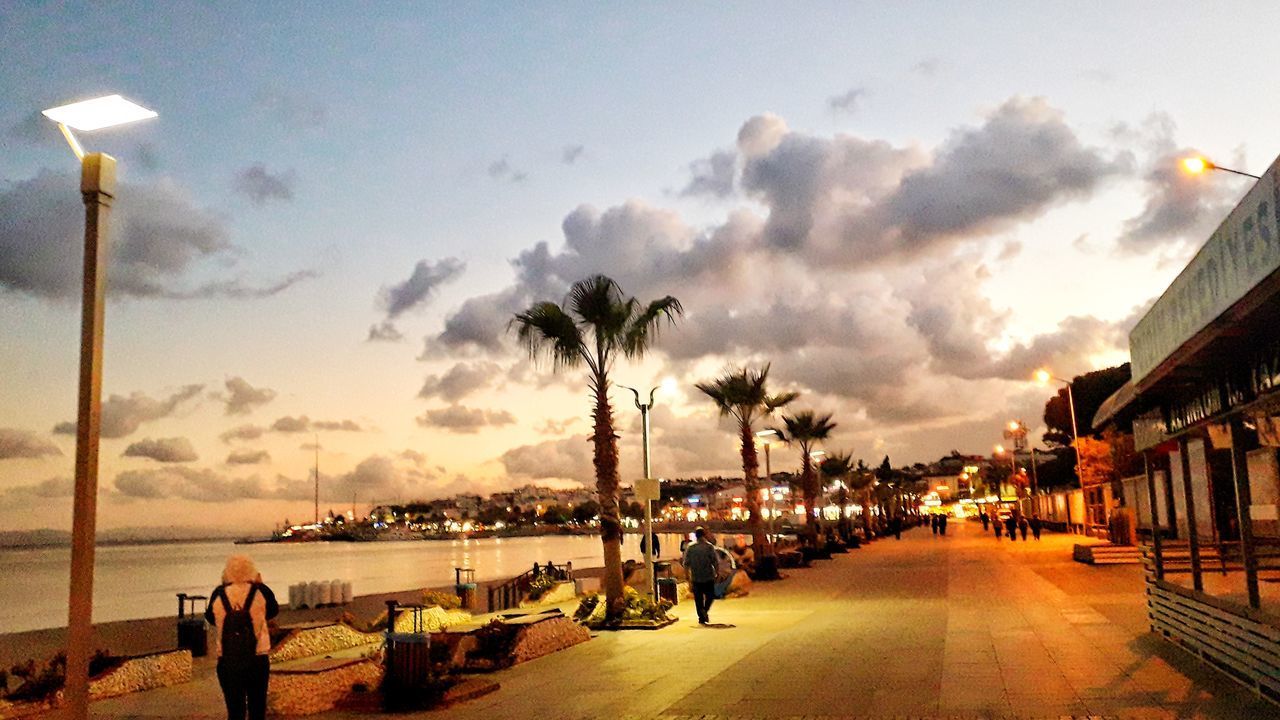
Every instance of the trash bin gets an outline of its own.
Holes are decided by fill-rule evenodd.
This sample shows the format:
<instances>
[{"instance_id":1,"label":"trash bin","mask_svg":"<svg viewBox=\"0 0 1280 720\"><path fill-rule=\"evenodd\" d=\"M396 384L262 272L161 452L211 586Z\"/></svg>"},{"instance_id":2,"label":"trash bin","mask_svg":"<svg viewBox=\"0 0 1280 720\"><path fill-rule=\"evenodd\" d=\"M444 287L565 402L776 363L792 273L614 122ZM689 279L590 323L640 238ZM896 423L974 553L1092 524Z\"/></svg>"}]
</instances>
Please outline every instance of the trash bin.
<instances>
[{"instance_id":1,"label":"trash bin","mask_svg":"<svg viewBox=\"0 0 1280 720\"><path fill-rule=\"evenodd\" d=\"M669 601L673 606L678 604L679 600L678 586L679 582L676 578L670 577L660 577L656 580L658 595L659 599Z\"/></svg>"},{"instance_id":2,"label":"trash bin","mask_svg":"<svg viewBox=\"0 0 1280 720\"><path fill-rule=\"evenodd\" d=\"M186 649L190 651L193 657L203 657L207 655L208 649L208 639L203 611L200 606L207 600L206 596L177 593L179 609L177 624L177 645L179 649Z\"/></svg>"},{"instance_id":3,"label":"trash bin","mask_svg":"<svg viewBox=\"0 0 1280 720\"><path fill-rule=\"evenodd\" d=\"M467 610L472 610L476 609L477 595L477 583L469 582L471 583L460 583L455 586L456 594L460 601L461 608Z\"/></svg>"}]
</instances>

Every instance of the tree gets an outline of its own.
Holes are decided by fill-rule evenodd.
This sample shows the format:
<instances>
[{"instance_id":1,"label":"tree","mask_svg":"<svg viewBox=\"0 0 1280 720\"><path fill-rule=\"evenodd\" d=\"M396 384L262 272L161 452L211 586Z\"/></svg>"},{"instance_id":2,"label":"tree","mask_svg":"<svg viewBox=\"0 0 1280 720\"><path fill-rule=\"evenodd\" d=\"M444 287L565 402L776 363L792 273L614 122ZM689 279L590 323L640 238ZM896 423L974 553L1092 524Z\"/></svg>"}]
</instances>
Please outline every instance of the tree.
<instances>
[{"instance_id":1,"label":"tree","mask_svg":"<svg viewBox=\"0 0 1280 720\"><path fill-rule=\"evenodd\" d=\"M816 546L821 521L814 514L818 491L818 479L813 467L812 452L815 446L828 438L837 425L832 419L832 414L817 415L812 411L801 411L792 416L784 416L783 421L786 428L784 439L790 444L798 445L801 451L802 459L801 485L806 513L806 533L811 544Z\"/></svg>"},{"instance_id":2,"label":"tree","mask_svg":"<svg viewBox=\"0 0 1280 720\"><path fill-rule=\"evenodd\" d=\"M599 511L599 503L589 500L575 506L573 510L573 519L580 524L587 524L596 517Z\"/></svg>"},{"instance_id":3,"label":"tree","mask_svg":"<svg viewBox=\"0 0 1280 720\"><path fill-rule=\"evenodd\" d=\"M627 298L614 280L601 274L573 283L563 306L549 301L541 301L515 316L511 323L531 357L550 356L555 370L586 366L589 373L588 385L592 395L593 453L605 568L602 582L606 598L606 617L612 620L621 617L625 602L621 555L622 528L619 516L617 438L609 392L611 385L609 374L619 353L628 358L641 358L656 337L663 321L673 324L684 310L676 298L668 296L645 305L633 298Z\"/></svg>"},{"instance_id":4,"label":"tree","mask_svg":"<svg viewBox=\"0 0 1280 720\"><path fill-rule=\"evenodd\" d=\"M1095 434L1092 421L1102 403L1131 378L1130 365L1126 364L1094 371L1076 377L1072 380L1071 391L1075 406L1077 425L1081 438ZM1045 442L1059 446L1070 446L1073 437L1070 404L1066 387L1061 387L1045 404L1044 418L1048 431L1045 435Z\"/></svg>"},{"instance_id":5,"label":"tree","mask_svg":"<svg viewBox=\"0 0 1280 720\"><path fill-rule=\"evenodd\" d=\"M871 517L872 497L876 476L862 460L858 460L857 464L850 475L850 488L860 496L862 509L861 514L865 541L870 541L872 537Z\"/></svg>"},{"instance_id":6,"label":"tree","mask_svg":"<svg viewBox=\"0 0 1280 720\"><path fill-rule=\"evenodd\" d=\"M824 480L824 486L827 481L839 484L838 495L838 503L840 510L840 518L838 522L838 526L841 537L847 538L849 533L849 523L844 509L848 503L849 479L855 466L850 453L831 453L819 464L819 471Z\"/></svg>"},{"instance_id":7,"label":"tree","mask_svg":"<svg viewBox=\"0 0 1280 720\"><path fill-rule=\"evenodd\" d=\"M744 476L744 488L749 515L748 524L752 537L753 551L757 558L773 554L772 547L768 542L761 519L758 474L759 463L752 423L796 399L799 393L792 392L771 396L767 390L767 380L770 367L767 363L762 369L745 368L729 371L711 381L696 384L697 388L713 401L723 417L731 417L736 421Z\"/></svg>"},{"instance_id":8,"label":"tree","mask_svg":"<svg viewBox=\"0 0 1280 720\"><path fill-rule=\"evenodd\" d=\"M1107 441L1082 436L1079 441L1081 485L1086 488L1113 482L1115 473L1113 463L1112 448Z\"/></svg>"}]
</instances>

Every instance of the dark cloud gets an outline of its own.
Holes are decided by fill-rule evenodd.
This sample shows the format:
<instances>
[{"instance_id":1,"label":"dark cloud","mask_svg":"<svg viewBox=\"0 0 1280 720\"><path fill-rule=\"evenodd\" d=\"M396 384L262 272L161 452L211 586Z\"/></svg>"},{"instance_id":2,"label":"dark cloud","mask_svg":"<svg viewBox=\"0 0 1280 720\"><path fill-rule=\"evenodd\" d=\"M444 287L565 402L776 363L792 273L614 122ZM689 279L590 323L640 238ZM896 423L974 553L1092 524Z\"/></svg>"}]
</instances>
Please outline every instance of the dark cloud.
<instances>
[{"instance_id":1,"label":"dark cloud","mask_svg":"<svg viewBox=\"0 0 1280 720\"><path fill-rule=\"evenodd\" d=\"M229 241L223 220L195 204L188 193L166 178L149 184L121 183L114 207L109 293L117 295L182 299L216 297L248 298L273 295L316 273L300 272L260 288L248 284L242 279L214 280L189 289L180 285L202 261L232 261L238 251ZM76 192L78 177L44 170L31 179L13 183L0 194L0 258L0 287L38 297L67 300L79 297L82 281L78 263L66 262L67 257L79 257L83 241L83 207Z\"/></svg>"},{"instance_id":2,"label":"dark cloud","mask_svg":"<svg viewBox=\"0 0 1280 720\"><path fill-rule=\"evenodd\" d=\"M562 150L561 159L562 163L568 165L572 165L582 158L585 153L585 148L582 144L566 145Z\"/></svg>"},{"instance_id":3,"label":"dark cloud","mask_svg":"<svg viewBox=\"0 0 1280 720\"><path fill-rule=\"evenodd\" d=\"M53 477L37 483L26 484L0 489L0 502L8 507L38 504L51 500L72 497L74 493L74 482L72 478L66 477Z\"/></svg>"},{"instance_id":4,"label":"dark cloud","mask_svg":"<svg viewBox=\"0 0 1280 720\"><path fill-rule=\"evenodd\" d=\"M723 199L732 196L734 192L738 158L737 153L729 149L713 152L709 157L694 161L689 167L690 179L687 185L681 190L680 195L684 197L692 197L703 196Z\"/></svg>"},{"instance_id":5,"label":"dark cloud","mask_svg":"<svg viewBox=\"0 0 1280 720\"><path fill-rule=\"evenodd\" d=\"M49 146L62 144L64 141L57 125L44 116L39 110L33 110L4 131L4 137L33 145L44 145Z\"/></svg>"},{"instance_id":6,"label":"dark cloud","mask_svg":"<svg viewBox=\"0 0 1280 720\"><path fill-rule=\"evenodd\" d=\"M456 364L442 375L432 375L427 377L417 397L425 399L439 398L455 404L475 391L491 386L496 380L504 375L502 368L497 363L485 361L467 362L463 361Z\"/></svg>"},{"instance_id":7,"label":"dark cloud","mask_svg":"<svg viewBox=\"0 0 1280 720\"><path fill-rule=\"evenodd\" d=\"M255 388L242 378L237 376L225 381L226 395L219 395L225 404L225 414L230 415L242 415L247 414L257 407L267 404L273 400L277 394L274 390L267 388Z\"/></svg>"},{"instance_id":8,"label":"dark cloud","mask_svg":"<svg viewBox=\"0 0 1280 720\"><path fill-rule=\"evenodd\" d=\"M121 456L147 458L164 463L178 463L193 462L197 460L198 456L190 441L184 437L151 439L147 438L130 444Z\"/></svg>"},{"instance_id":9,"label":"dark cloud","mask_svg":"<svg viewBox=\"0 0 1280 720\"><path fill-rule=\"evenodd\" d=\"M846 113L853 113L860 109L861 105L867 94L866 88L856 87L838 95L830 97L827 102L828 107L831 111Z\"/></svg>"},{"instance_id":10,"label":"dark cloud","mask_svg":"<svg viewBox=\"0 0 1280 720\"><path fill-rule=\"evenodd\" d=\"M259 477L241 478L227 476L210 469L200 469L181 466L171 466L162 468L124 471L117 475L113 484L116 491L126 497L142 499L154 499L177 498L202 502L231 502L247 499L270 499L276 494Z\"/></svg>"},{"instance_id":11,"label":"dark cloud","mask_svg":"<svg viewBox=\"0 0 1280 720\"><path fill-rule=\"evenodd\" d=\"M19 429L0 428L0 460L21 458L32 459L50 456L59 456L64 454L55 444L33 432Z\"/></svg>"},{"instance_id":12,"label":"dark cloud","mask_svg":"<svg viewBox=\"0 0 1280 720\"><path fill-rule=\"evenodd\" d=\"M322 431L333 431L360 432L363 428L357 423L348 419L332 421L313 421L304 415L295 417L285 416L277 419L270 427L272 431L289 434L294 433Z\"/></svg>"},{"instance_id":13,"label":"dark cloud","mask_svg":"<svg viewBox=\"0 0 1280 720\"><path fill-rule=\"evenodd\" d=\"M162 400L156 400L141 392L135 392L127 397L113 394L101 404L101 438L120 438L130 435L138 429L142 423L161 419L172 415L181 404L197 396L203 388L203 385L187 385L177 392ZM54 433L75 435L76 431L76 424L73 420L55 425Z\"/></svg>"},{"instance_id":14,"label":"dark cloud","mask_svg":"<svg viewBox=\"0 0 1280 720\"><path fill-rule=\"evenodd\" d=\"M1172 139L1172 123L1159 131L1162 135L1156 142L1157 148L1146 168L1144 178L1146 198L1142 211L1125 222L1123 232L1116 242L1121 252L1138 253L1173 244L1198 244L1207 238L1248 188L1248 184L1233 184L1222 179L1188 174L1180 165L1183 158L1203 155L1195 149L1175 146Z\"/></svg>"},{"instance_id":15,"label":"dark cloud","mask_svg":"<svg viewBox=\"0 0 1280 720\"><path fill-rule=\"evenodd\" d=\"M528 179L528 174L513 167L508 158L504 157L494 161L488 165L486 171L490 178L496 180L518 183Z\"/></svg>"},{"instance_id":16,"label":"dark cloud","mask_svg":"<svg viewBox=\"0 0 1280 720\"><path fill-rule=\"evenodd\" d=\"M325 125L327 118L327 107L319 99L293 91L275 89L260 91L255 98L255 105L271 115L277 120L291 126L311 128L317 128Z\"/></svg>"},{"instance_id":17,"label":"dark cloud","mask_svg":"<svg viewBox=\"0 0 1280 720\"><path fill-rule=\"evenodd\" d=\"M222 433L219 437L225 443L230 443L234 441L245 441L257 439L263 436L267 429L256 425L247 424L233 428Z\"/></svg>"},{"instance_id":18,"label":"dark cloud","mask_svg":"<svg viewBox=\"0 0 1280 720\"><path fill-rule=\"evenodd\" d=\"M367 338L367 342L397 342L403 340L404 336L395 326L393 322L389 321L385 321L370 326Z\"/></svg>"},{"instance_id":19,"label":"dark cloud","mask_svg":"<svg viewBox=\"0 0 1280 720\"><path fill-rule=\"evenodd\" d=\"M242 465L265 464L270 462L270 453L264 450L253 450L246 449L232 451L228 456L225 462L229 465Z\"/></svg>"},{"instance_id":20,"label":"dark cloud","mask_svg":"<svg viewBox=\"0 0 1280 720\"><path fill-rule=\"evenodd\" d=\"M424 260L417 263L411 276L402 283L388 287L383 291L382 304L387 313L388 319L396 319L406 311L421 306L430 300L434 292L442 285L459 277L465 269L465 263L455 258L444 258L433 265Z\"/></svg>"},{"instance_id":21,"label":"dark cloud","mask_svg":"<svg viewBox=\"0 0 1280 720\"><path fill-rule=\"evenodd\" d=\"M942 66L941 60L935 57L930 57L918 62L911 67L911 71L925 77L933 77L937 75Z\"/></svg>"},{"instance_id":22,"label":"dark cloud","mask_svg":"<svg viewBox=\"0 0 1280 720\"><path fill-rule=\"evenodd\" d=\"M429 428L437 428L456 433L477 433L481 428L514 424L517 419L507 410L492 410L468 407L455 404L444 408L427 410L424 415L416 419L419 425Z\"/></svg>"},{"instance_id":23,"label":"dark cloud","mask_svg":"<svg viewBox=\"0 0 1280 720\"><path fill-rule=\"evenodd\" d=\"M271 200L288 201L294 199L294 188L296 184L296 175L292 170L274 173L268 170L263 163L255 163L235 173L234 187L237 192L247 197L256 205L262 205Z\"/></svg>"}]
</instances>

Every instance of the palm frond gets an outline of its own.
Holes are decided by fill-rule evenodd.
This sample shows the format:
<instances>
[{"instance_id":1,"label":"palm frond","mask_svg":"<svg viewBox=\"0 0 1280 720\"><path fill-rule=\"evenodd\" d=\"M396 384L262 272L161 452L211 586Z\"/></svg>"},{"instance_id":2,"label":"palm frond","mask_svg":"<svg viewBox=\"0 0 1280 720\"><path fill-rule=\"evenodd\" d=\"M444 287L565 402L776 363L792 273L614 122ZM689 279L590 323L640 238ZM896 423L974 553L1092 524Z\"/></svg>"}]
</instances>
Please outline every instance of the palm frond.
<instances>
[{"instance_id":1,"label":"palm frond","mask_svg":"<svg viewBox=\"0 0 1280 720\"><path fill-rule=\"evenodd\" d=\"M508 325L516 329L518 338L533 359L546 353L557 367L575 367L584 359L584 347L581 329L561 307L551 301L543 301L535 304L523 313L518 313Z\"/></svg>"},{"instance_id":2,"label":"palm frond","mask_svg":"<svg viewBox=\"0 0 1280 720\"><path fill-rule=\"evenodd\" d=\"M623 329L623 351L629 357L642 357L652 338L656 337L664 319L672 326L683 313L683 308L679 300L672 296L666 297L653 301L641 312L630 314Z\"/></svg>"}]
</instances>

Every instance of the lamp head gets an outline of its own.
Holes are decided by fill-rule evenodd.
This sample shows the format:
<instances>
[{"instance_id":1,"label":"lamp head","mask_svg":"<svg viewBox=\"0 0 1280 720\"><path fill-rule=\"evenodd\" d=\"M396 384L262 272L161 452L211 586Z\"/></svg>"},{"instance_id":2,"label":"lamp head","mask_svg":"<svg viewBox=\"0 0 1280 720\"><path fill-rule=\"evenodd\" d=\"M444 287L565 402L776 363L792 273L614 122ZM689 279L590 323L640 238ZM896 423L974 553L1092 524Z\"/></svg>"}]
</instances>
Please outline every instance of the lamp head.
<instances>
[{"instance_id":1,"label":"lamp head","mask_svg":"<svg viewBox=\"0 0 1280 720\"><path fill-rule=\"evenodd\" d=\"M1003 455L1006 449L1001 445L995 445L994 448L994 455Z\"/></svg>"},{"instance_id":2,"label":"lamp head","mask_svg":"<svg viewBox=\"0 0 1280 720\"><path fill-rule=\"evenodd\" d=\"M1037 369L1033 375L1033 379L1038 383L1045 386L1053 377L1047 369Z\"/></svg>"},{"instance_id":3,"label":"lamp head","mask_svg":"<svg viewBox=\"0 0 1280 720\"><path fill-rule=\"evenodd\" d=\"M123 98L119 95L110 95L44 110L42 114L55 122L80 131L91 131L145 119L157 117L157 113Z\"/></svg>"},{"instance_id":4,"label":"lamp head","mask_svg":"<svg viewBox=\"0 0 1280 720\"><path fill-rule=\"evenodd\" d=\"M1182 159L1182 165L1185 171L1191 174L1200 174L1215 167L1212 162L1200 156L1193 156Z\"/></svg>"},{"instance_id":5,"label":"lamp head","mask_svg":"<svg viewBox=\"0 0 1280 720\"><path fill-rule=\"evenodd\" d=\"M1020 424L1016 421L1010 421L1007 428L1011 431L1016 431L1020 429Z\"/></svg>"}]
</instances>

